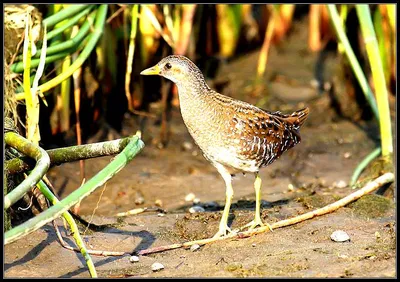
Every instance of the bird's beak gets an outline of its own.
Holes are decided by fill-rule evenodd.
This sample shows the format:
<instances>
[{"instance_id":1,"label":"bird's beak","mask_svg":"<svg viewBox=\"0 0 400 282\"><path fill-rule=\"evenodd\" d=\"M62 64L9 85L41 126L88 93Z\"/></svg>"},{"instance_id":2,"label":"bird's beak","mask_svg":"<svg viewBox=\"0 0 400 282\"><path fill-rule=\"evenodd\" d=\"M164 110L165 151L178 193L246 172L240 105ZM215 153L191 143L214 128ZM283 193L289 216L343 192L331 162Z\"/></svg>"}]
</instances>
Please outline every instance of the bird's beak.
<instances>
[{"instance_id":1,"label":"bird's beak","mask_svg":"<svg viewBox=\"0 0 400 282\"><path fill-rule=\"evenodd\" d=\"M144 70L139 74L143 75L159 75L160 73L160 69L158 65L155 65L155 66L148 68Z\"/></svg>"}]
</instances>

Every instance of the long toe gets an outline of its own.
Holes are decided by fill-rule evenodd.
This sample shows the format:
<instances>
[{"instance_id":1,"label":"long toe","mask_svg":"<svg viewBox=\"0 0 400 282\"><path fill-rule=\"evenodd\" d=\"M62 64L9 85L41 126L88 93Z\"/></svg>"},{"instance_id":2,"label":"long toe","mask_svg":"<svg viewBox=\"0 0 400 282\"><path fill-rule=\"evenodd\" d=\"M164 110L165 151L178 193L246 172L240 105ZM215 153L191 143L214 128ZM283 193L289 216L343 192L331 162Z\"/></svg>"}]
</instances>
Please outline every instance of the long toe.
<instances>
[{"instance_id":1,"label":"long toe","mask_svg":"<svg viewBox=\"0 0 400 282\"><path fill-rule=\"evenodd\" d=\"M217 238L227 236L229 234L234 234L238 233L236 231L232 231L228 226L222 226L224 227L220 227L218 232L213 236L213 238Z\"/></svg>"},{"instance_id":2,"label":"long toe","mask_svg":"<svg viewBox=\"0 0 400 282\"><path fill-rule=\"evenodd\" d=\"M264 224L261 220L254 220L252 221L241 228L241 230L248 228L248 230L252 230L259 226L262 227L267 225L270 230L271 231L272 231L272 227L267 223Z\"/></svg>"}]
</instances>

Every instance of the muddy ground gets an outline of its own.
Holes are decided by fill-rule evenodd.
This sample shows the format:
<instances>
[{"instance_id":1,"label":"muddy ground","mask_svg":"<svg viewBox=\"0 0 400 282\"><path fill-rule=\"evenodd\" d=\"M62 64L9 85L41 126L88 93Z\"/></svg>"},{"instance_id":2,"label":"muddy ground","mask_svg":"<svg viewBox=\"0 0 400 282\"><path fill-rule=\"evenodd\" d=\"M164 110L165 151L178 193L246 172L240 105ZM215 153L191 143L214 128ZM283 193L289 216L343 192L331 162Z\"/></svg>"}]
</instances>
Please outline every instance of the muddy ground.
<instances>
[{"instance_id":1,"label":"muddy ground","mask_svg":"<svg viewBox=\"0 0 400 282\"><path fill-rule=\"evenodd\" d=\"M223 241L203 246L197 250L178 249L139 257L139 262L131 263L128 257L93 257L99 277L396 277L396 234L395 204L390 192L386 197L378 195L367 196L333 213L294 225L244 239ZM378 129L370 123L356 124L338 117L330 105L329 96L325 93L320 94L311 85L317 55L307 52L306 28L295 30L284 45L271 49L265 83L254 86L258 50L222 66L216 79L230 82L221 91L225 94L259 105L267 109L288 112L306 106L310 106L310 117L301 131L302 142L260 173L263 180L262 201L262 219L271 223L301 214L332 202L355 191L348 184L354 168L375 147L376 138L371 137ZM207 162L192 141L182 121L179 110L175 108L172 113L171 141L165 149L157 147L160 127L151 119L143 136L146 146L140 154L111 180L81 203L80 214L94 225L104 225L95 231L79 226L89 249L113 251L135 252L147 248L211 237L217 230L225 199L224 182L213 167ZM50 223L21 240L5 246L5 277L90 277L82 256L61 247ZM233 184L235 193L230 218L231 228L237 228L252 220L254 213L253 175L236 175ZM79 163L70 163L51 169L49 176L62 199L80 185ZM162 216L157 212L149 212L127 217L115 217L116 213L142 207L156 207L158 203L167 212ZM88 179L110 162L110 157L86 161L86 172ZM195 204L184 199L192 192L206 211L192 214L187 211ZM330 240L330 234L336 230L344 230L350 237L350 241L340 243ZM136 129L133 119L126 119L122 136L133 134ZM72 237L66 233L61 220L56 220L66 241L72 244ZM150 269L154 262L162 263L165 268L157 273ZM372 170L362 175L364 182L380 173ZM334 75L327 66L327 79ZM330 66L338 61L332 56L329 61Z\"/></svg>"}]
</instances>

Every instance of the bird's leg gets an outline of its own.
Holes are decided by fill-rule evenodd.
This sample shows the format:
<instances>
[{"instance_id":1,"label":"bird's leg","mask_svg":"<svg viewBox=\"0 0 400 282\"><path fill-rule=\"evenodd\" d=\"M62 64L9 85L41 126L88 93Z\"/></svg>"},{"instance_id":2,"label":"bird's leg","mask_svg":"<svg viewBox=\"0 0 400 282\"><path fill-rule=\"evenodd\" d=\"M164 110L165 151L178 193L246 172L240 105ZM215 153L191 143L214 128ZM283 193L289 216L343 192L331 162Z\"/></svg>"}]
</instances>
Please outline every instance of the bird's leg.
<instances>
[{"instance_id":1,"label":"bird's leg","mask_svg":"<svg viewBox=\"0 0 400 282\"><path fill-rule=\"evenodd\" d=\"M256 203L255 216L254 220L247 224L243 227L240 229L243 229L249 227L249 230L251 230L258 226L262 226L267 225L271 231L273 231L272 230L271 226L267 223L264 224L261 219L260 213L261 195L261 183L262 181L257 172L256 174L256 178L254 184L255 191L256 197Z\"/></svg>"},{"instance_id":2,"label":"bird's leg","mask_svg":"<svg viewBox=\"0 0 400 282\"><path fill-rule=\"evenodd\" d=\"M216 168L223 178L225 182L226 186L226 200L224 209L220 223L218 232L214 235L214 239L215 238L228 235L226 234L228 233L232 233L231 229L229 228L227 224L229 215L230 208L233 196L233 190L231 180L231 174L221 165L220 164L216 164Z\"/></svg>"}]
</instances>

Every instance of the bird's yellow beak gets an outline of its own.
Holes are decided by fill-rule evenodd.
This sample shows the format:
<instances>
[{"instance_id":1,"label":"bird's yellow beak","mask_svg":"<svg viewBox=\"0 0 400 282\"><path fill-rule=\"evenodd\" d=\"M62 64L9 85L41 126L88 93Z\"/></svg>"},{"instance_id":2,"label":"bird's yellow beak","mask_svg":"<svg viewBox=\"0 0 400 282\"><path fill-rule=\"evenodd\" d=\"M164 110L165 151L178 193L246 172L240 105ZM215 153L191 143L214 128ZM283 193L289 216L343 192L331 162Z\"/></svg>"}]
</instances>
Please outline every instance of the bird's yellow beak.
<instances>
[{"instance_id":1,"label":"bird's yellow beak","mask_svg":"<svg viewBox=\"0 0 400 282\"><path fill-rule=\"evenodd\" d=\"M160 69L158 65L155 65L155 66L148 68L144 70L139 74L143 75L159 75L160 73Z\"/></svg>"}]
</instances>

